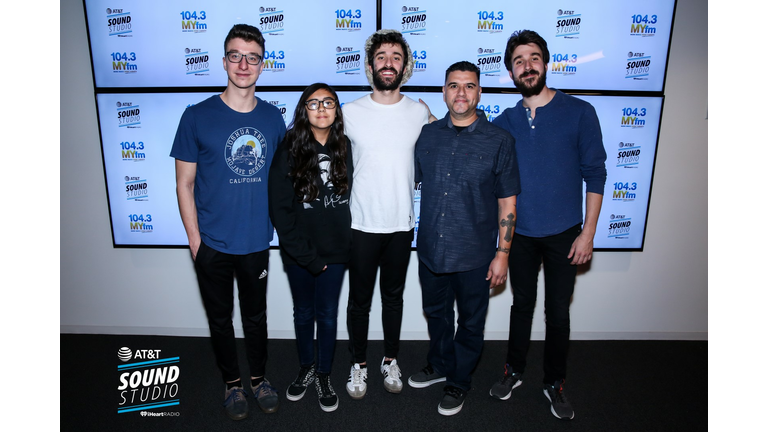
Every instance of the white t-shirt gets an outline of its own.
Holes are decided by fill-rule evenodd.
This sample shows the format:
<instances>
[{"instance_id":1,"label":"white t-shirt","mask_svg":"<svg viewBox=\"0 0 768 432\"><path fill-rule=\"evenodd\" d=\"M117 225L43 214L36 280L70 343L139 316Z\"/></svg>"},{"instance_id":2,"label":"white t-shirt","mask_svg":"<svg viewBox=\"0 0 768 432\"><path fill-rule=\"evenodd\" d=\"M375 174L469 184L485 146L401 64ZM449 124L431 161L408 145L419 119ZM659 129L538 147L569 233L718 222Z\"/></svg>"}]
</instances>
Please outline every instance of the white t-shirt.
<instances>
[{"instance_id":1,"label":"white t-shirt","mask_svg":"<svg viewBox=\"0 0 768 432\"><path fill-rule=\"evenodd\" d=\"M389 233L412 230L415 225L413 202L414 192L414 149L423 125L428 123L429 117L428 110L424 105L405 96L395 104L385 105L374 102L370 94L343 105L345 133L351 140L354 172L350 201L353 229L371 233Z\"/></svg>"}]
</instances>

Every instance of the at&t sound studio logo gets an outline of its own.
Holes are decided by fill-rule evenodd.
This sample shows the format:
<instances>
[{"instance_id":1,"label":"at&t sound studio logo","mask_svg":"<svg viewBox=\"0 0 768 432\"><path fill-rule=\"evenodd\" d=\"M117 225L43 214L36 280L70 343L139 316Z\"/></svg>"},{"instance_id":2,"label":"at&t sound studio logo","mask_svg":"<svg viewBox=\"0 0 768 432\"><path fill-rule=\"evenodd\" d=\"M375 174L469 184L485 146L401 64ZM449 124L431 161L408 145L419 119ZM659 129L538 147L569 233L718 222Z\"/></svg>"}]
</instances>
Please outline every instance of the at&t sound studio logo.
<instances>
[{"instance_id":1,"label":"at&t sound studio logo","mask_svg":"<svg viewBox=\"0 0 768 432\"><path fill-rule=\"evenodd\" d=\"M421 11L419 7L407 6L402 6L401 23L401 27L400 32L404 34L419 35L425 35L427 28L427 21L428 17L426 9Z\"/></svg>"},{"instance_id":2,"label":"at&t sound studio logo","mask_svg":"<svg viewBox=\"0 0 768 432\"><path fill-rule=\"evenodd\" d=\"M185 48L185 71L187 75L204 76L209 76L210 65L208 52L198 48Z\"/></svg>"},{"instance_id":3,"label":"at&t sound studio logo","mask_svg":"<svg viewBox=\"0 0 768 432\"><path fill-rule=\"evenodd\" d=\"M608 238L624 239L628 239L630 234L631 226L631 218L625 215L621 215L611 214L608 232Z\"/></svg>"},{"instance_id":4,"label":"at&t sound studio logo","mask_svg":"<svg viewBox=\"0 0 768 432\"><path fill-rule=\"evenodd\" d=\"M127 195L126 199L130 201L148 201L148 183L146 179L142 179L139 177L125 176L125 190Z\"/></svg>"},{"instance_id":5,"label":"at&t sound studio logo","mask_svg":"<svg viewBox=\"0 0 768 432\"><path fill-rule=\"evenodd\" d=\"M131 13L124 9L116 9L106 8L107 27L109 36L124 37L132 37L132 19L130 14Z\"/></svg>"},{"instance_id":6,"label":"at&t sound studio logo","mask_svg":"<svg viewBox=\"0 0 768 432\"><path fill-rule=\"evenodd\" d=\"M641 146L634 143L624 142L620 142L618 147L616 159L617 160L616 165L617 168L637 168L641 160Z\"/></svg>"},{"instance_id":7,"label":"at&t sound studio logo","mask_svg":"<svg viewBox=\"0 0 768 432\"><path fill-rule=\"evenodd\" d=\"M503 65L503 51L498 51L492 48L486 48L480 47L478 49L477 62L477 66L480 70L481 74L485 76L499 76Z\"/></svg>"},{"instance_id":8,"label":"at&t sound studio logo","mask_svg":"<svg viewBox=\"0 0 768 432\"><path fill-rule=\"evenodd\" d=\"M117 102L116 105L117 118L118 122L118 127L125 127L129 129L136 128L140 128L141 120L141 114L139 105L135 105L131 102Z\"/></svg>"},{"instance_id":9,"label":"at&t sound studio logo","mask_svg":"<svg viewBox=\"0 0 768 432\"><path fill-rule=\"evenodd\" d=\"M648 80L648 76L650 75L652 61L651 56L641 52L635 52L629 51L628 55L625 78L637 80Z\"/></svg>"},{"instance_id":10,"label":"at&t sound studio logo","mask_svg":"<svg viewBox=\"0 0 768 432\"><path fill-rule=\"evenodd\" d=\"M262 33L266 35L282 35L284 30L285 22L285 15L283 11L275 7L259 7L259 28Z\"/></svg>"},{"instance_id":11,"label":"at&t sound studio logo","mask_svg":"<svg viewBox=\"0 0 768 432\"><path fill-rule=\"evenodd\" d=\"M558 9L557 14L555 33L555 37L561 37L564 39L577 39L581 29L582 19L582 15L572 10L568 10Z\"/></svg>"},{"instance_id":12,"label":"at&t sound studio logo","mask_svg":"<svg viewBox=\"0 0 768 432\"><path fill-rule=\"evenodd\" d=\"M127 347L123 347L118 350L118 358L122 363L117 365L118 375L118 414L140 411L142 416L178 416L179 412L154 412L148 411L180 404L178 379L180 374L179 357L161 358L161 350L132 350Z\"/></svg>"},{"instance_id":13,"label":"at&t sound studio logo","mask_svg":"<svg viewBox=\"0 0 768 432\"><path fill-rule=\"evenodd\" d=\"M341 73L349 75L359 75L361 72L361 50L356 50L352 47L346 47L336 46L336 72L337 74Z\"/></svg>"}]
</instances>

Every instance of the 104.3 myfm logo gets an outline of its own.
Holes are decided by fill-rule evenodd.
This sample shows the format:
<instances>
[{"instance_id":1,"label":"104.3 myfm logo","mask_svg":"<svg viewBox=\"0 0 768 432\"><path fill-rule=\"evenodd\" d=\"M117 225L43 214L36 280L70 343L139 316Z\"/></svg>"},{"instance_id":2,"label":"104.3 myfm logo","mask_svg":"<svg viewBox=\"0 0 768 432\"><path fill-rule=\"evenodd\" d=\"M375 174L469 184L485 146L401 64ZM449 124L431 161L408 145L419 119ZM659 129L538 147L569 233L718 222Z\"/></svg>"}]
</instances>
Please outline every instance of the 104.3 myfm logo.
<instances>
[{"instance_id":1,"label":"104.3 myfm logo","mask_svg":"<svg viewBox=\"0 0 768 432\"><path fill-rule=\"evenodd\" d=\"M182 33L205 33L208 29L208 25L206 21L207 17L207 13L204 11L190 11L186 10L180 12L181 18Z\"/></svg>"},{"instance_id":2,"label":"104.3 myfm logo","mask_svg":"<svg viewBox=\"0 0 768 432\"><path fill-rule=\"evenodd\" d=\"M112 72L119 74L129 74L136 73L140 70L137 61L137 56L135 52L114 52L110 54L112 61Z\"/></svg>"},{"instance_id":3,"label":"104.3 myfm logo","mask_svg":"<svg viewBox=\"0 0 768 432\"><path fill-rule=\"evenodd\" d=\"M337 9L335 12L335 29L338 31L346 31L350 32L361 31L363 28L363 24L360 20L363 18L362 11L359 9L351 10L353 9Z\"/></svg>"}]
</instances>

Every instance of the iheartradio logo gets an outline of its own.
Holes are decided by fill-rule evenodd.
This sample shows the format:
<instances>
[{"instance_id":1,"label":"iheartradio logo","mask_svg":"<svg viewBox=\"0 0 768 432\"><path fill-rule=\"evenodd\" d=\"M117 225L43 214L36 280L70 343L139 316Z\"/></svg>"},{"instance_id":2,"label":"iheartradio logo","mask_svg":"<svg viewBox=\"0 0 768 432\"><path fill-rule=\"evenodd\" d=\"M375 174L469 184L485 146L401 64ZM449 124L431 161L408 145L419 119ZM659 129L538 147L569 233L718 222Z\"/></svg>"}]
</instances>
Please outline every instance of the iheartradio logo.
<instances>
[{"instance_id":1,"label":"iheartradio logo","mask_svg":"<svg viewBox=\"0 0 768 432\"><path fill-rule=\"evenodd\" d=\"M132 357L132 353L130 349L126 347L123 347L118 350L118 357L121 361L125 362L129 361Z\"/></svg>"}]
</instances>

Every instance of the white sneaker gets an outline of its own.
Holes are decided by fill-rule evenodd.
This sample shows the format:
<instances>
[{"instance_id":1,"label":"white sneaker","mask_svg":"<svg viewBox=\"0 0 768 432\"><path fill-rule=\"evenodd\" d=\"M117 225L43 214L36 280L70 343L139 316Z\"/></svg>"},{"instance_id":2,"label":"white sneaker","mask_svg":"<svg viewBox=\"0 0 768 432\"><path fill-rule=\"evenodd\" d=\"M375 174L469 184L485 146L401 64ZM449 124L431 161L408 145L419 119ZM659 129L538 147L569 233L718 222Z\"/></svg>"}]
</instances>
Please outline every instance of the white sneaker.
<instances>
[{"instance_id":1,"label":"white sneaker","mask_svg":"<svg viewBox=\"0 0 768 432\"><path fill-rule=\"evenodd\" d=\"M350 376L346 385L347 393L354 399L361 399L365 396L367 388L367 367L362 367L357 362L351 367Z\"/></svg>"},{"instance_id":2,"label":"white sneaker","mask_svg":"<svg viewBox=\"0 0 768 432\"><path fill-rule=\"evenodd\" d=\"M382 358L382 363L380 368L381 372L384 377L384 386L387 391L391 393L399 393L402 391L403 385L401 378L401 372L396 359L393 359L390 364L385 364Z\"/></svg>"}]
</instances>

